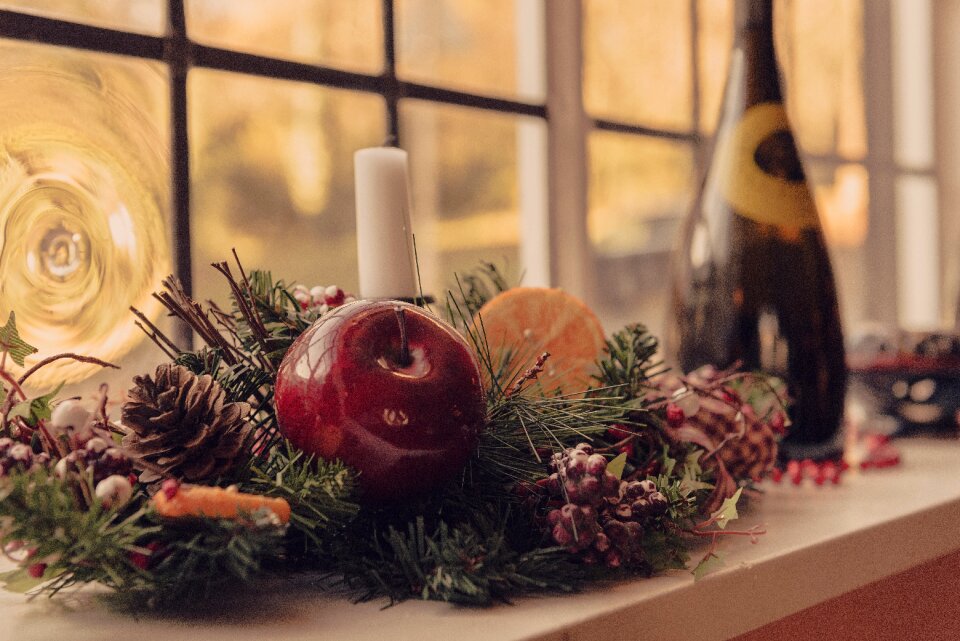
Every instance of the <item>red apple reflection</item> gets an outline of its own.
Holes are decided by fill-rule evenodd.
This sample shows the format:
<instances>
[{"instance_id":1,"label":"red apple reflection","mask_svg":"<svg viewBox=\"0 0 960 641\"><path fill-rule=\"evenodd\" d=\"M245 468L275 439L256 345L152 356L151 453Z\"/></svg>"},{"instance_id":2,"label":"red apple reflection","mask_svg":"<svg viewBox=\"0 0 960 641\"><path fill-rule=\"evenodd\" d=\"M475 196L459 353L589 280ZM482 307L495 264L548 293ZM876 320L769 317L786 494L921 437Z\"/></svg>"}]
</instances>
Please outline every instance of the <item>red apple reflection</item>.
<instances>
[{"instance_id":1,"label":"red apple reflection","mask_svg":"<svg viewBox=\"0 0 960 641\"><path fill-rule=\"evenodd\" d=\"M473 450L487 413L478 365L470 347L454 328L417 306L395 301L354 301L328 312L297 339L283 359L276 381L275 402L280 430L293 444L308 453L330 460L337 458L359 471L363 500L377 502L408 499L432 491L461 472ZM402 333L406 336L407 353L403 351Z\"/></svg>"}]
</instances>

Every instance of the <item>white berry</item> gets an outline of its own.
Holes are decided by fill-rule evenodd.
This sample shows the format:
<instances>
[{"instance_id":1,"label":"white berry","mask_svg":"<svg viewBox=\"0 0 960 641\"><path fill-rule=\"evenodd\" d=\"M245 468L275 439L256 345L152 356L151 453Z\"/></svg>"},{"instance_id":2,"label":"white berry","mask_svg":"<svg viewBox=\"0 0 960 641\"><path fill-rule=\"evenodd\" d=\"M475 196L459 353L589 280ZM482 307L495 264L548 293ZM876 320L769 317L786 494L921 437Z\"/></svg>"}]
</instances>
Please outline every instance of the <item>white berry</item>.
<instances>
[{"instance_id":1,"label":"white berry","mask_svg":"<svg viewBox=\"0 0 960 641\"><path fill-rule=\"evenodd\" d=\"M108 509L114 505L121 505L125 503L132 497L133 491L132 485L126 477L118 475L111 475L100 481L97 485L95 491L96 497L101 500L104 507Z\"/></svg>"},{"instance_id":2,"label":"white berry","mask_svg":"<svg viewBox=\"0 0 960 641\"><path fill-rule=\"evenodd\" d=\"M72 399L61 402L53 409L50 420L50 425L55 431L62 432L70 431L77 432L84 430L90 424L92 416L90 412L77 400Z\"/></svg>"},{"instance_id":3,"label":"white berry","mask_svg":"<svg viewBox=\"0 0 960 641\"><path fill-rule=\"evenodd\" d=\"M68 469L68 463L66 458L61 458L57 463L54 468L54 476L60 479L64 479L67 477Z\"/></svg>"},{"instance_id":4,"label":"white berry","mask_svg":"<svg viewBox=\"0 0 960 641\"><path fill-rule=\"evenodd\" d=\"M310 293L311 297L315 300L323 300L327 289L326 287L317 285L310 289Z\"/></svg>"}]
</instances>

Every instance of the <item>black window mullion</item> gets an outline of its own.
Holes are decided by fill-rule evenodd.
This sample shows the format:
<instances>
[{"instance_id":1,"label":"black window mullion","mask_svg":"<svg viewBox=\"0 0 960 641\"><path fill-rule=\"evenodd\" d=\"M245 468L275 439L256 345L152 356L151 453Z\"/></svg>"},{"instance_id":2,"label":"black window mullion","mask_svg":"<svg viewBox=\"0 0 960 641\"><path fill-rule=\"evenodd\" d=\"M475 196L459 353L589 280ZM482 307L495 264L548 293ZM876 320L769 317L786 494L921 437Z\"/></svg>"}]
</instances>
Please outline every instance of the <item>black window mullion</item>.
<instances>
[{"instance_id":1,"label":"black window mullion","mask_svg":"<svg viewBox=\"0 0 960 641\"><path fill-rule=\"evenodd\" d=\"M696 143L700 141L700 136L694 132L683 132L663 130L617 121L596 118L591 120L593 127L598 130L671 139Z\"/></svg>"},{"instance_id":2,"label":"black window mullion","mask_svg":"<svg viewBox=\"0 0 960 641\"><path fill-rule=\"evenodd\" d=\"M184 6L184 0L168 0L167 30L164 49L164 61L168 64L170 111L170 152L172 247L175 272L188 295L192 294L192 277L190 215L190 198L191 194L188 126L187 77L190 65L190 43L187 36ZM189 346L190 329L181 322L176 328L177 337Z\"/></svg>"},{"instance_id":3,"label":"black window mullion","mask_svg":"<svg viewBox=\"0 0 960 641\"><path fill-rule=\"evenodd\" d=\"M396 73L396 42L395 19L395 5L394 0L383 0L382 5L384 59L384 68L382 76L384 83L383 95L386 103L388 137L399 146L400 142L400 129L398 105L400 97L400 89Z\"/></svg>"},{"instance_id":4,"label":"black window mullion","mask_svg":"<svg viewBox=\"0 0 960 641\"><path fill-rule=\"evenodd\" d=\"M160 37L99 27L19 12L0 8L0 37L98 52L110 53L159 60L163 59L164 51L164 38Z\"/></svg>"}]
</instances>

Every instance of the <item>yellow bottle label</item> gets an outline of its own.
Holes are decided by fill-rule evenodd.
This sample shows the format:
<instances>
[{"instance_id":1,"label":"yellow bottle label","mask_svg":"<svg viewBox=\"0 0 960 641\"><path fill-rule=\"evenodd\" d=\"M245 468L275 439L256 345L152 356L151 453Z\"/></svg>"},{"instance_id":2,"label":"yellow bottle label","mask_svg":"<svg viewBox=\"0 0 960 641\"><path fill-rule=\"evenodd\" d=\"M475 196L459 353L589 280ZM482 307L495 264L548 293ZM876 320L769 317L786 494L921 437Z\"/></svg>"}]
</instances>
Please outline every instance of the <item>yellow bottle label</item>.
<instances>
[{"instance_id":1,"label":"yellow bottle label","mask_svg":"<svg viewBox=\"0 0 960 641\"><path fill-rule=\"evenodd\" d=\"M795 229L819 226L819 221L815 203L804 176L789 128L785 110L781 104L769 102L755 105L747 109L739 122L721 142L720 184L725 198L736 213L760 223Z\"/></svg>"}]
</instances>

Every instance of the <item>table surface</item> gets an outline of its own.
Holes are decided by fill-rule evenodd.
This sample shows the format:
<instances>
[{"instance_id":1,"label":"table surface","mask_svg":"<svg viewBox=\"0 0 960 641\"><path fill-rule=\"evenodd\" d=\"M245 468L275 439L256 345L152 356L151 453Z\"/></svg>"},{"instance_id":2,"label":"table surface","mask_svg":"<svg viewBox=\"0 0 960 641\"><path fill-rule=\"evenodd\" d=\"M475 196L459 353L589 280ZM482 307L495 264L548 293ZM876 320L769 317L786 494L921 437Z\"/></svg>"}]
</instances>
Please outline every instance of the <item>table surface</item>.
<instances>
[{"instance_id":1,"label":"table surface","mask_svg":"<svg viewBox=\"0 0 960 641\"><path fill-rule=\"evenodd\" d=\"M384 603L352 604L343 599L295 587L277 588L254 601L224 603L219 613L202 619L130 618L110 612L86 590L54 601L0 592L0 641L67 640L76 641L114 639L170 641L321 640L439 640L476 641L536 639L564 641L601 639L605 641L679 638L696 641L727 639L843 593L960 548L960 442L919 439L899 442L904 462L898 468L846 475L839 486L762 484L764 495L753 501L737 526L765 525L767 532L756 545L741 537L729 537L720 548L726 565L696 583L689 572L674 572L664 576L597 587L575 596L521 599L518 603L481 610L454 607L438 603L410 602L382 610Z\"/></svg>"}]
</instances>

